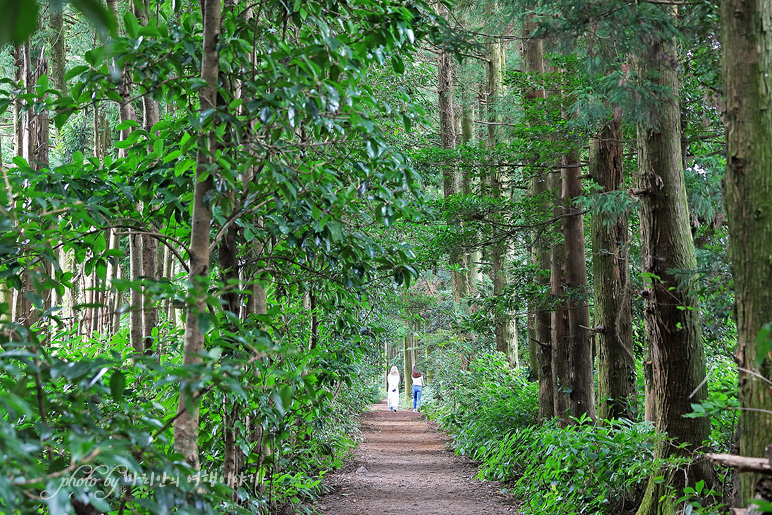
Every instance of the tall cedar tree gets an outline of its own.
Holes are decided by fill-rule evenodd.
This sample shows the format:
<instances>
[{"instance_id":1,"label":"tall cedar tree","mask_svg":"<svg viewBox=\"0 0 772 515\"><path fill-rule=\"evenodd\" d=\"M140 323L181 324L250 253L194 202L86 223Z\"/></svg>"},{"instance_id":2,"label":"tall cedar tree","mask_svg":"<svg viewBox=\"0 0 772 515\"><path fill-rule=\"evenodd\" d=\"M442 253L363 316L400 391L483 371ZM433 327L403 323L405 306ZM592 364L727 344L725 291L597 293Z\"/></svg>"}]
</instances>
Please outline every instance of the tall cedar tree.
<instances>
[{"instance_id":1,"label":"tall cedar tree","mask_svg":"<svg viewBox=\"0 0 772 515\"><path fill-rule=\"evenodd\" d=\"M530 358L532 370L535 366L536 377L539 383L539 420L551 419L555 414L553 379L552 374L550 312L545 306L537 306L536 309L531 309L529 339ZM532 16L528 16L524 24L525 42L524 46L525 68L527 73L534 76L534 81L540 81L544 71L543 40L531 37L535 29ZM538 286L545 291L549 290L550 248L543 230L536 230L532 252L532 260L535 267L543 273L537 278ZM543 101L546 96L544 88L528 88L523 94L526 112L531 126L536 125L536 117L528 114L529 110L539 109L539 100ZM548 207L545 197L548 190L548 178L540 173L531 179L531 196L543 198L539 209L546 214Z\"/></svg>"},{"instance_id":2,"label":"tall cedar tree","mask_svg":"<svg viewBox=\"0 0 772 515\"><path fill-rule=\"evenodd\" d=\"M696 292L697 281L694 275L697 265L690 227L682 159L676 46L674 40L655 37L640 59L640 76L670 94L659 103L656 117L649 127L638 124L638 166L640 193L640 213L643 255L643 271L646 283L644 316L646 340L651 349L652 365L656 399L656 428L659 433L666 433L671 441L658 441L655 451L656 457L663 458L677 453L688 456L699 450L710 435L710 418L687 419L683 416L692 411L690 403L698 403L707 398L705 362L698 300ZM672 487L679 493L686 486L683 473L668 471L663 481L652 477L637 515L671 514L677 512ZM689 484L704 479L709 487L715 482L712 467L703 459L691 466L688 476Z\"/></svg>"},{"instance_id":3,"label":"tall cedar tree","mask_svg":"<svg viewBox=\"0 0 772 515\"><path fill-rule=\"evenodd\" d=\"M769 91L769 76L772 72L772 34L767 25L772 7L771 0L725 0L721 2L723 63L726 108L725 121L727 138L726 153L726 200L736 300L738 337L737 359L740 369L740 455L757 457L765 457L765 446L772 443L772 399L769 383L772 378L772 360L769 353L770 334L766 332L757 340L761 329L772 321L772 98ZM752 496L757 476L744 474L740 476L739 506L745 506Z\"/></svg>"},{"instance_id":4,"label":"tall cedar tree","mask_svg":"<svg viewBox=\"0 0 772 515\"><path fill-rule=\"evenodd\" d=\"M635 418L635 400L636 384L635 358L633 352L631 287L629 270L628 237L629 228L626 215L622 213L598 213L591 218L594 287L595 323L597 334L598 378L598 417L602 419ZM623 152L620 109L615 109L614 116L590 143L590 176L601 189L601 194L611 194L623 189Z\"/></svg>"}]
</instances>

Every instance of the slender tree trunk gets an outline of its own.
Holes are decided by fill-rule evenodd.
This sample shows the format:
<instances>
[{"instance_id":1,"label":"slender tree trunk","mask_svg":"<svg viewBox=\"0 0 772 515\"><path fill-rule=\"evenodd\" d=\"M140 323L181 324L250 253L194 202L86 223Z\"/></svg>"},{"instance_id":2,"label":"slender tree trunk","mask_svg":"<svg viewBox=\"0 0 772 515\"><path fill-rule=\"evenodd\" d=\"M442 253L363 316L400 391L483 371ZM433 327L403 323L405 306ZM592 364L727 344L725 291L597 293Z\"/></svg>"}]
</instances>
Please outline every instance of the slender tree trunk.
<instances>
[{"instance_id":1,"label":"slender tree trunk","mask_svg":"<svg viewBox=\"0 0 772 515\"><path fill-rule=\"evenodd\" d=\"M465 257L466 275L466 293L471 294L475 293L478 285L482 278L480 268L480 263L482 259L481 251L477 248L466 253ZM474 126L475 112L474 107L466 97L462 107L461 134L463 144L467 145L474 141ZM472 175L473 171L471 166L463 170L461 181L461 191L465 196L469 196L473 194L474 186Z\"/></svg>"},{"instance_id":2,"label":"slender tree trunk","mask_svg":"<svg viewBox=\"0 0 772 515\"><path fill-rule=\"evenodd\" d=\"M118 328L114 320L116 311L119 307L117 290L113 287L120 265L117 257L109 257L107 261L105 292L106 334L111 335L115 334ZM108 229L108 248L112 250L120 250L120 238L116 229Z\"/></svg>"},{"instance_id":3,"label":"slender tree trunk","mask_svg":"<svg viewBox=\"0 0 772 515\"><path fill-rule=\"evenodd\" d=\"M487 42L488 56L488 61L486 69L488 121L492 123L488 125L488 146L492 151L500 141L500 135L495 124L499 119L497 111L503 88L503 67L501 42L492 38ZM493 283L493 293L499 300L499 306L495 312L495 337L497 350L509 356L509 346L511 342L511 335L508 330L507 310L503 306L501 299L507 283L505 264L505 257L506 241L500 241L490 247L491 275ZM489 181L490 195L495 198L502 198L503 192L501 172L497 167L490 172Z\"/></svg>"},{"instance_id":4,"label":"slender tree trunk","mask_svg":"<svg viewBox=\"0 0 772 515\"><path fill-rule=\"evenodd\" d=\"M531 366L539 383L539 421L555 417L555 394L553 386L551 316L549 307L532 303L528 312L533 313L529 325L533 329L529 335L529 343ZM543 45L542 39L530 38L536 28L532 20L532 16L528 16L524 25L525 38L524 57L526 73L540 80L545 71ZM549 272L551 268L551 257L549 244L543 230L535 231L533 237L532 262L540 273L536 279L537 287L545 293L550 290ZM549 209L549 203L547 199L549 188L548 178L542 175L536 175L531 180L530 190L533 197L540 200L538 210L545 215ZM524 90L524 101L528 110L537 110L546 97L546 91L541 88ZM538 121L533 114L528 113L529 123L534 126Z\"/></svg>"},{"instance_id":5,"label":"slender tree trunk","mask_svg":"<svg viewBox=\"0 0 772 515\"><path fill-rule=\"evenodd\" d=\"M539 383L539 420L550 419L558 414L556 408L555 377L553 373L553 350L552 315L551 308L542 304L536 304L531 310L534 314L533 322L536 347L536 354L530 359L535 359L536 372ZM535 233L532 261L540 272L536 279L538 288L545 292L552 292L550 279L552 268L552 249L543 230ZM534 197L543 199L541 203L541 211L546 212L548 208L547 197L550 191L548 178L541 176L535 176L531 183L531 190Z\"/></svg>"},{"instance_id":6,"label":"slender tree trunk","mask_svg":"<svg viewBox=\"0 0 772 515\"><path fill-rule=\"evenodd\" d=\"M14 137L13 141L14 147L14 156L23 156L23 146L24 116L22 100L16 96L13 103ZM15 81L18 87L23 89L25 85L24 49L24 45L13 48L13 53L15 76Z\"/></svg>"},{"instance_id":7,"label":"slender tree trunk","mask_svg":"<svg viewBox=\"0 0 772 515\"><path fill-rule=\"evenodd\" d=\"M130 120L136 120L135 112L130 102L132 89L132 85L131 76L125 68L121 70L120 81L117 88L121 99L119 103L119 119L120 123ZM106 0L107 5L113 14L117 19L121 19L118 10L118 0ZM120 131L120 141L126 140L133 129L130 126ZM118 149L118 158L125 157L125 149Z\"/></svg>"},{"instance_id":8,"label":"slender tree trunk","mask_svg":"<svg viewBox=\"0 0 772 515\"><path fill-rule=\"evenodd\" d=\"M554 306L551 315L551 337L554 413L560 420L563 425L570 425L571 368L570 362L569 315L567 308L566 295L565 291L567 284L565 265L565 242L563 238L565 217L559 223L560 230L553 240L550 251L551 262L550 285L551 295ZM552 172L549 183L553 196L556 200L553 213L555 217L564 217L565 213L564 198L560 193L561 187L561 179L559 174Z\"/></svg>"},{"instance_id":9,"label":"slender tree trunk","mask_svg":"<svg viewBox=\"0 0 772 515\"><path fill-rule=\"evenodd\" d=\"M129 327L130 343L135 353L144 353L143 330L143 297L140 287L133 287L130 292L130 308ZM117 89L121 99L119 103L119 122L122 124L127 121L136 119L135 113L130 101L132 89L131 76L125 68L121 70L120 82ZM132 231L129 236L130 261L129 274L130 281L135 282L142 274L142 236ZM106 0L107 6L116 18L120 19L117 0ZM126 127L120 131L120 141L126 140L132 131L132 127ZM122 148L118 150L118 158L125 158L125 149Z\"/></svg>"},{"instance_id":10,"label":"slender tree trunk","mask_svg":"<svg viewBox=\"0 0 772 515\"><path fill-rule=\"evenodd\" d=\"M143 345L145 354L152 354L154 338L151 331L159 325L159 310L149 297L144 297L142 301L142 309ZM154 281L158 280L158 240L149 235L142 235L142 274L149 279ZM160 120L159 103L146 94L142 97L143 119L143 128L149 134L153 133L153 128ZM144 26L148 24L149 6L148 0L143 0L140 6L135 2L138 20ZM151 223L151 230L155 229Z\"/></svg>"},{"instance_id":11,"label":"slender tree trunk","mask_svg":"<svg viewBox=\"0 0 772 515\"><path fill-rule=\"evenodd\" d=\"M39 170L49 168L49 114L47 109L43 109L38 115L32 115L33 111L30 112L33 127L31 127L32 144L31 153L34 169ZM41 76L48 73L48 62L42 50L36 60L34 72L31 83L31 87L35 85Z\"/></svg>"},{"instance_id":12,"label":"slender tree trunk","mask_svg":"<svg viewBox=\"0 0 772 515\"><path fill-rule=\"evenodd\" d=\"M627 216L623 215L599 214L592 217L591 224L593 259L595 322L598 339L598 417L602 419L636 418L636 375L632 336L631 291L628 248L629 244ZM606 124L596 139L591 140L590 153L590 175L604 194L623 190L623 153L621 123L621 111L617 109L613 120Z\"/></svg>"},{"instance_id":13,"label":"slender tree trunk","mask_svg":"<svg viewBox=\"0 0 772 515\"><path fill-rule=\"evenodd\" d=\"M238 487L238 478L244 459L244 455L237 443L241 432L237 426L242 413L242 405L237 400L225 398L224 409L224 428L223 475L228 486L234 489L234 500L236 500L235 494ZM222 280L225 285L225 292L222 299L224 309L230 312L235 319L239 316L239 294L235 291L238 283L240 270L238 264L237 227L234 223L227 231L220 243L218 251L219 268ZM224 194L231 198L231 206L235 200L235 191L229 191ZM231 330L237 329L232 326Z\"/></svg>"},{"instance_id":14,"label":"slender tree trunk","mask_svg":"<svg viewBox=\"0 0 772 515\"><path fill-rule=\"evenodd\" d=\"M656 127L638 127L638 161L641 195L640 212L643 255L643 272L645 277L644 308L646 339L651 349L653 374L656 397L656 429L674 441L659 441L654 452L661 459L674 454L689 455L700 450L710 435L710 421L708 417L687 420L683 415L692 411L690 405L707 399L705 361L702 344L701 325L694 272L697 266L690 226L680 146L680 120L676 48L673 40L654 41L641 60L640 76L669 91L671 95L659 103ZM647 515L674 513L676 508L671 486L679 493L686 486L683 473L666 472L664 480L651 479L638 514ZM707 488L714 486L713 468L703 458L689 468L688 483L705 480Z\"/></svg>"},{"instance_id":15,"label":"slender tree trunk","mask_svg":"<svg viewBox=\"0 0 772 515\"><path fill-rule=\"evenodd\" d=\"M446 150L452 150L456 148L456 138L455 115L453 93L453 82L454 70L452 53L441 51L438 57L438 100L440 128L440 136L442 148ZM465 262L461 251L455 244L450 252L449 261L450 261L453 293L454 300L457 304L468 293L464 270ZM443 187L444 197L448 199L459 193L459 177L455 161L451 160L444 163L443 168ZM441 4L437 4L441 6L440 14L446 15L447 8Z\"/></svg>"},{"instance_id":16,"label":"slender tree trunk","mask_svg":"<svg viewBox=\"0 0 772 515\"><path fill-rule=\"evenodd\" d=\"M67 86L65 81L66 67L65 33L63 23L64 18L62 10L52 9L50 17L51 32L52 32L50 44L51 46L51 77L54 88L66 95L67 90Z\"/></svg>"},{"instance_id":17,"label":"slender tree trunk","mask_svg":"<svg viewBox=\"0 0 772 515\"><path fill-rule=\"evenodd\" d=\"M772 359L757 343L769 344L769 335L758 337L772 320L772 189L772 99L770 95L768 78L772 72L772 34L768 25L772 4L769 0L722 0L721 5L724 88L726 101L725 122L727 138L726 200L736 301L738 337L737 361L740 367L739 378L741 410L740 415L740 455L764 458L766 445L772 442L772 400L769 383L772 378ZM753 494L758 475L740 474L739 506L746 506Z\"/></svg>"},{"instance_id":18,"label":"slender tree trunk","mask_svg":"<svg viewBox=\"0 0 772 515\"><path fill-rule=\"evenodd\" d=\"M152 335L152 330L158 326L159 319L158 308L149 297L142 297L142 323L143 345L143 352L147 354L152 354L154 339ZM158 249L158 241L153 237L149 235L142 235L141 247L142 265L142 275L149 280L158 280L158 265L157 261Z\"/></svg>"},{"instance_id":19,"label":"slender tree trunk","mask_svg":"<svg viewBox=\"0 0 772 515\"><path fill-rule=\"evenodd\" d=\"M571 415L578 418L585 414L595 420L594 357L589 311L584 230L584 218L575 202L582 194L580 159L579 151L571 151L565 156L562 171L563 203L567 216L563 223L565 242L566 281L568 292L567 304L569 328L570 386L570 403Z\"/></svg>"},{"instance_id":20,"label":"slender tree trunk","mask_svg":"<svg viewBox=\"0 0 772 515\"><path fill-rule=\"evenodd\" d=\"M134 352L140 354L144 352L143 331L143 298L140 286L133 286L130 291L130 323L129 332L130 342ZM129 235L130 265L129 270L130 281L137 281L142 275L142 235L131 231Z\"/></svg>"},{"instance_id":21,"label":"slender tree trunk","mask_svg":"<svg viewBox=\"0 0 772 515\"><path fill-rule=\"evenodd\" d=\"M185 331L183 365L191 365L202 362L199 354L203 351L204 337L198 322L198 314L206 314L207 310L206 299L209 274L209 257L211 212L206 197L213 187L212 157L216 143L216 136L211 132L199 135L199 149L197 157L196 182L194 192L190 252L190 281L194 288L195 304L188 308ZM200 89L200 109L202 113L215 107L219 64L219 55L217 43L219 37L221 5L220 0L200 0L202 15L204 21L203 38L203 57L201 75L207 86ZM174 423L174 449L183 455L187 462L198 469L199 463L197 440L199 415L197 406L191 411L187 411L184 396L189 394L181 390L178 410L179 416Z\"/></svg>"}]
</instances>

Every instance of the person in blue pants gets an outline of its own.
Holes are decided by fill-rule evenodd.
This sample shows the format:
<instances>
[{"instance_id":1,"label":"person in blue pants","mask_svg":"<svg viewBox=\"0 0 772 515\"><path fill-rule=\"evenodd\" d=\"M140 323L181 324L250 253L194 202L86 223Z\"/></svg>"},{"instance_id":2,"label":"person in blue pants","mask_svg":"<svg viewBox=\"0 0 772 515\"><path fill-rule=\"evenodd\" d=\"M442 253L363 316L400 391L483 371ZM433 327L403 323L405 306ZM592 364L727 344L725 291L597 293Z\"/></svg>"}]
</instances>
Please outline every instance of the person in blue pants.
<instances>
[{"instance_id":1,"label":"person in blue pants","mask_svg":"<svg viewBox=\"0 0 772 515\"><path fill-rule=\"evenodd\" d=\"M415 367L414 365L412 373L412 380L413 388L412 386L413 404L413 411L416 412L420 411L421 403L421 398L423 383L424 385L423 376L416 365Z\"/></svg>"}]
</instances>

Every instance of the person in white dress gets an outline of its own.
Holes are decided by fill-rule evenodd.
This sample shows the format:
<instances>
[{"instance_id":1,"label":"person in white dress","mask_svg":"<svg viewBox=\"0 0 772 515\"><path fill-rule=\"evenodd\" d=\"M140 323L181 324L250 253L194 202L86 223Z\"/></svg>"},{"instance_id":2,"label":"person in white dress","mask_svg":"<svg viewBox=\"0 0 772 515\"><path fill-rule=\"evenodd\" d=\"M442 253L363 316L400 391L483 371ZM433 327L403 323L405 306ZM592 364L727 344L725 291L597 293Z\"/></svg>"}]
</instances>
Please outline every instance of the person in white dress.
<instances>
[{"instance_id":1,"label":"person in white dress","mask_svg":"<svg viewBox=\"0 0 772 515\"><path fill-rule=\"evenodd\" d=\"M390 411L397 411L399 400L399 390L400 376L396 366L392 366L390 372L387 377L387 396L388 406Z\"/></svg>"}]
</instances>

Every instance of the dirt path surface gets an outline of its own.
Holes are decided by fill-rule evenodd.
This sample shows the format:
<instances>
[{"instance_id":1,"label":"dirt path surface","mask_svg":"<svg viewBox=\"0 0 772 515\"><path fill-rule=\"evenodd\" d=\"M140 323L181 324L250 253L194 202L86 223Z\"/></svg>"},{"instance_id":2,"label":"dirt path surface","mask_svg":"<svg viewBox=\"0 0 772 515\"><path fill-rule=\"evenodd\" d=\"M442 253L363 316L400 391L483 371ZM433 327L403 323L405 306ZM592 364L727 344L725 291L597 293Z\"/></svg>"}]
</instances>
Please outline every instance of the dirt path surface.
<instances>
[{"instance_id":1,"label":"dirt path surface","mask_svg":"<svg viewBox=\"0 0 772 515\"><path fill-rule=\"evenodd\" d=\"M403 515L413 513L423 515L466 515L511 514L516 512L515 507L503 505L504 498L499 492L501 485L475 480L476 467L467 459L455 455L446 449L447 436L437 432L420 414L407 410L389 412L384 400L363 416L362 425L364 440L357 449L353 466L350 470L329 476L327 480L333 487L333 492L321 499L317 507L320 513L328 515Z\"/></svg>"}]
</instances>

